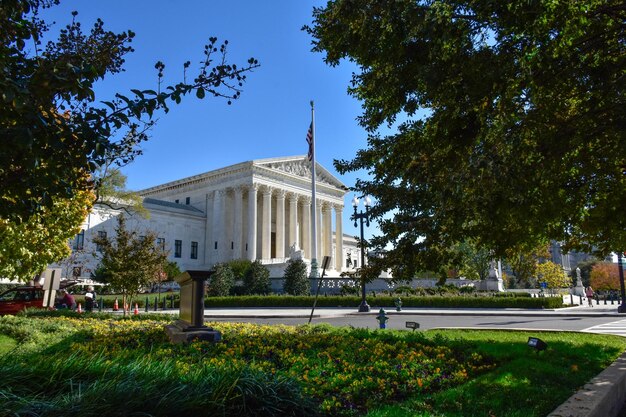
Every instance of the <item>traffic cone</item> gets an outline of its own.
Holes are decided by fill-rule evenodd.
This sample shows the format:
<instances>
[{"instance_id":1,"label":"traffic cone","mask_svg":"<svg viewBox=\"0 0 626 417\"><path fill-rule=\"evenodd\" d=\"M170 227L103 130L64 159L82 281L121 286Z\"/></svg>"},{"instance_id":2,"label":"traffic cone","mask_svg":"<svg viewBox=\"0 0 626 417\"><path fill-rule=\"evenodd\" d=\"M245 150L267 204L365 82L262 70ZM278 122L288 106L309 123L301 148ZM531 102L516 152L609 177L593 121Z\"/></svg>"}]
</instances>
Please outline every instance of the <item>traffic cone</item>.
<instances>
[{"instance_id":1,"label":"traffic cone","mask_svg":"<svg viewBox=\"0 0 626 417\"><path fill-rule=\"evenodd\" d=\"M134 310L134 315L138 315L139 313L138 305L136 302Z\"/></svg>"},{"instance_id":2,"label":"traffic cone","mask_svg":"<svg viewBox=\"0 0 626 417\"><path fill-rule=\"evenodd\" d=\"M118 300L116 297L114 303L113 307L113 311L118 311L119 309Z\"/></svg>"},{"instance_id":3,"label":"traffic cone","mask_svg":"<svg viewBox=\"0 0 626 417\"><path fill-rule=\"evenodd\" d=\"M77 309L77 313L80 313L78 314L82 313L81 303L78 303Z\"/></svg>"}]
</instances>

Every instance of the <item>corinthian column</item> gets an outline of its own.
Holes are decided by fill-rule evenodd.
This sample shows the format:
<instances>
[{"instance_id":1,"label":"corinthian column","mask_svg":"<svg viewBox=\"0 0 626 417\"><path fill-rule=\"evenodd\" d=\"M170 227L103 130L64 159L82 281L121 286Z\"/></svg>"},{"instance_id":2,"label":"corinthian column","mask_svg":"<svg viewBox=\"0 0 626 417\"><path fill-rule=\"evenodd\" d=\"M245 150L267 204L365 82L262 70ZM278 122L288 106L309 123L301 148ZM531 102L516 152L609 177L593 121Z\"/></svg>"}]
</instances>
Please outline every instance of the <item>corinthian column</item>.
<instances>
[{"instance_id":1,"label":"corinthian column","mask_svg":"<svg viewBox=\"0 0 626 417\"><path fill-rule=\"evenodd\" d=\"M257 198L258 184L252 184L248 190L248 219L247 242L247 259L254 261L257 257L256 253L257 233Z\"/></svg>"},{"instance_id":2,"label":"corinthian column","mask_svg":"<svg viewBox=\"0 0 626 417\"><path fill-rule=\"evenodd\" d=\"M277 194L276 205L276 258L285 258L285 196L286 192L283 190L278 190Z\"/></svg>"},{"instance_id":3,"label":"corinthian column","mask_svg":"<svg viewBox=\"0 0 626 417\"><path fill-rule=\"evenodd\" d=\"M315 213L317 221L317 253L315 254L315 258L320 266L321 264L322 258L321 254L323 253L322 246L323 246L322 233L323 229L322 216L322 203L319 199L314 204L315 209Z\"/></svg>"},{"instance_id":4,"label":"corinthian column","mask_svg":"<svg viewBox=\"0 0 626 417\"><path fill-rule=\"evenodd\" d=\"M237 186L234 189L233 228L233 259L242 259L243 217L243 191L241 187Z\"/></svg>"},{"instance_id":5,"label":"corinthian column","mask_svg":"<svg viewBox=\"0 0 626 417\"><path fill-rule=\"evenodd\" d=\"M304 255L306 258L311 259L315 256L311 252L311 197L303 197L302 212L302 240Z\"/></svg>"},{"instance_id":6,"label":"corinthian column","mask_svg":"<svg viewBox=\"0 0 626 417\"><path fill-rule=\"evenodd\" d=\"M330 205L326 204L323 209L324 229L324 251L322 254L322 260L323 256L327 256L332 257L332 209Z\"/></svg>"},{"instance_id":7,"label":"corinthian column","mask_svg":"<svg viewBox=\"0 0 626 417\"><path fill-rule=\"evenodd\" d=\"M289 228L288 245L290 246L294 244L300 245L297 234L298 230L297 226L298 212L297 213L298 205L298 195L292 192L289 196Z\"/></svg>"},{"instance_id":8,"label":"corinthian column","mask_svg":"<svg viewBox=\"0 0 626 417\"><path fill-rule=\"evenodd\" d=\"M340 205L334 205L335 213L335 221L336 225L335 236L335 259L334 263L336 271L341 272L344 264L343 255L343 243L342 220L342 213L343 207Z\"/></svg>"},{"instance_id":9,"label":"corinthian column","mask_svg":"<svg viewBox=\"0 0 626 417\"><path fill-rule=\"evenodd\" d=\"M213 228L214 232L213 234L214 240L213 244L214 254L215 254L213 258L214 262L222 262L222 255L225 251L224 232L224 204L225 190L217 190L214 192L213 211Z\"/></svg>"},{"instance_id":10,"label":"corinthian column","mask_svg":"<svg viewBox=\"0 0 626 417\"><path fill-rule=\"evenodd\" d=\"M262 235L262 244L261 255L262 259L271 259L271 203L272 189L269 187L265 187L263 191L263 212Z\"/></svg>"}]
</instances>

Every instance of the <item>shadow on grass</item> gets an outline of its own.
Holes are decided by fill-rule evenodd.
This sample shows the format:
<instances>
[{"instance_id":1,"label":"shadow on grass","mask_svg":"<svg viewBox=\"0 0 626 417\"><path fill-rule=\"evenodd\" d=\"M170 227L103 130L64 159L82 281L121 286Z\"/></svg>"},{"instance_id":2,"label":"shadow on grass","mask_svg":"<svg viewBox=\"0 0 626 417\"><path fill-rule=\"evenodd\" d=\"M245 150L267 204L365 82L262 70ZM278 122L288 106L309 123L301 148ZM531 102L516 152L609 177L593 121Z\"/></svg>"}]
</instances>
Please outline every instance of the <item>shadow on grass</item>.
<instances>
[{"instance_id":1,"label":"shadow on grass","mask_svg":"<svg viewBox=\"0 0 626 417\"><path fill-rule=\"evenodd\" d=\"M92 344L95 340L92 332L79 330L69 333L62 328L63 320L34 324L32 318L22 317L10 321L22 328L21 341L31 345L31 349L0 360L0 415L25 416L58 416L62 415L109 416L150 415L155 416L202 415L243 416L314 416L317 412L317 404L304 396L298 383L286 377L278 377L245 367L239 369L181 366L175 357L161 361L153 361L147 352L124 348L113 352L103 349L94 353L81 348L85 343ZM117 332L116 337L132 336L132 331ZM161 343L169 345L164 337ZM116 323L107 323L109 327Z\"/></svg>"},{"instance_id":2,"label":"shadow on grass","mask_svg":"<svg viewBox=\"0 0 626 417\"><path fill-rule=\"evenodd\" d=\"M487 416L528 417L544 417L569 398L572 394L609 365L625 350L626 344L622 338L575 333L502 331L458 331L446 332L434 331L434 337L448 333L450 337L447 343L451 345L472 344L476 352L493 358L499 364L496 368L461 385L439 392L416 396L401 404L373 410L368 417L442 416L451 417ZM548 343L546 351L538 352L527 346L528 336L538 337Z\"/></svg>"}]
</instances>

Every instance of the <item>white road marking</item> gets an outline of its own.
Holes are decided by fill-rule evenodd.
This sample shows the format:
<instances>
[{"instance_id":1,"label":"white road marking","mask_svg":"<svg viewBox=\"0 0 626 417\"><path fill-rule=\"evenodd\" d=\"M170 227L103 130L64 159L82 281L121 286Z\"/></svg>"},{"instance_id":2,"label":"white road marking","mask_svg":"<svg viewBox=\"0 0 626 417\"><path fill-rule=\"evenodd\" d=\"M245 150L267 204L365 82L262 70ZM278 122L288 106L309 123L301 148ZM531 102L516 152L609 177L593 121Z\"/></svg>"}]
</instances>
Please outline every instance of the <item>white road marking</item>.
<instances>
[{"instance_id":1,"label":"white road marking","mask_svg":"<svg viewBox=\"0 0 626 417\"><path fill-rule=\"evenodd\" d=\"M604 334L611 334L626 337L626 319L613 322L598 325L594 326L581 330L581 332L595 333Z\"/></svg>"}]
</instances>

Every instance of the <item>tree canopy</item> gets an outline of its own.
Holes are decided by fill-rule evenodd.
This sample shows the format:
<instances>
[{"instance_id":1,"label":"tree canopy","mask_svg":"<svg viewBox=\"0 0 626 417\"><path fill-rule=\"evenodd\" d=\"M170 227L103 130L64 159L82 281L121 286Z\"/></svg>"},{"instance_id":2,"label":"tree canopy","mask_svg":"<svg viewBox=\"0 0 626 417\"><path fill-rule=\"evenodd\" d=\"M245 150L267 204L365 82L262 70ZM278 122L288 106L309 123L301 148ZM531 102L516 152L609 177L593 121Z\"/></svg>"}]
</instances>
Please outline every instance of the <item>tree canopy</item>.
<instances>
[{"instance_id":1,"label":"tree canopy","mask_svg":"<svg viewBox=\"0 0 626 417\"><path fill-rule=\"evenodd\" d=\"M626 247L626 177L626 106L626 5L621 0L544 0L495 2L491 0L333 0L313 11L313 25L303 27L313 38L313 50L325 53L325 62L336 66L345 58L359 65L348 92L361 101L364 111L358 122L370 132L366 149L359 150L353 160L334 161L339 173L366 171L370 176L357 181L353 190L376 197L372 212L379 221L381 233L370 242L381 251L390 246L385 256L370 260L371 267L400 269L401 274L430 267L435 270L456 243L468 238L502 258L510 247L532 247L542 240L554 239L565 243L565 248L606 253ZM379 127L398 123L395 133L382 137Z\"/></svg>"},{"instance_id":2,"label":"tree canopy","mask_svg":"<svg viewBox=\"0 0 626 417\"><path fill-rule=\"evenodd\" d=\"M0 277L21 281L33 280L34 276L42 272L49 264L70 256L71 252L68 242L79 232L81 224L89 213L88 208L95 199L95 195L89 191L79 191L71 198L55 198L51 207L45 207L27 220L18 224L5 219L0 218Z\"/></svg>"},{"instance_id":3,"label":"tree canopy","mask_svg":"<svg viewBox=\"0 0 626 417\"><path fill-rule=\"evenodd\" d=\"M215 38L210 38L201 61L194 65L197 75L175 85L160 88L164 65L157 62L155 80L157 91L132 89L128 94L118 94L106 101L97 101L93 87L96 81L123 71L124 56L133 51L131 45L134 33L130 31L115 33L105 30L103 22L99 18L89 32L85 33L74 11L72 22L60 31L57 39L42 43L50 25L37 17L40 9L57 5L60 0L3 0L0 13L0 152L0 217L16 223L26 221L44 207L50 207L60 198L71 198L78 192L93 189L93 180L84 173L93 173L97 167L111 163L126 164L141 152L137 145L147 139L146 131L154 122L152 118L157 111L168 111L168 104L180 102L183 96L192 94L201 99L206 95L225 98L228 102L239 97L246 73L259 65L252 57L243 67L228 63L226 59L227 40L220 45ZM183 63L186 73L191 63Z\"/></svg>"}]
</instances>

